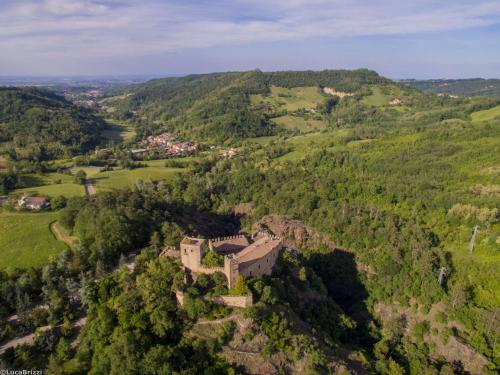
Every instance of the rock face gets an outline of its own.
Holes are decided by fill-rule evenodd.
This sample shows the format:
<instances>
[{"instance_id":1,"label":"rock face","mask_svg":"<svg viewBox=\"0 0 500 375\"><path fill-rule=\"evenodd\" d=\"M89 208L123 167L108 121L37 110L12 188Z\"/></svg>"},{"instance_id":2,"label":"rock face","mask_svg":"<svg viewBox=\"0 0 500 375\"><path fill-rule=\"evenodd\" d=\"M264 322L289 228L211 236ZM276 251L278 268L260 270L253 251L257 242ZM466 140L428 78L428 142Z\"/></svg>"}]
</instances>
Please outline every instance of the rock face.
<instances>
[{"instance_id":1,"label":"rock face","mask_svg":"<svg viewBox=\"0 0 500 375\"><path fill-rule=\"evenodd\" d=\"M282 238L285 245L296 249L305 248L313 248L323 245L332 249L336 248L335 244L326 236L309 227L299 220L295 220L279 215L267 215L253 225L253 231L259 231L268 232Z\"/></svg>"}]
</instances>

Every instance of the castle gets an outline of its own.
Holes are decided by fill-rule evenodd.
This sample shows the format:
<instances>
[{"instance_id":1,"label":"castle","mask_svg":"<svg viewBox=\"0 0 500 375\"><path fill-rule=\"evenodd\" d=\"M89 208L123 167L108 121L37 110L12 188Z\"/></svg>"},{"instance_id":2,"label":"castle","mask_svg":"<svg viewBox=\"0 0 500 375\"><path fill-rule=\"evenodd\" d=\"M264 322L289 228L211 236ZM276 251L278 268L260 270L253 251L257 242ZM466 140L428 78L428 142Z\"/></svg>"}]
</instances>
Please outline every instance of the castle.
<instances>
[{"instance_id":1,"label":"castle","mask_svg":"<svg viewBox=\"0 0 500 375\"><path fill-rule=\"evenodd\" d=\"M194 273L200 273L211 274L217 272L221 272L225 274L230 289L234 287L238 276L249 277L271 274L283 244L280 238L263 233L258 233L252 238L254 242L250 243L247 237L243 235L232 236L208 240L199 238L185 237L180 244L180 253L182 265L188 270ZM202 264L202 260L207 250L207 248L219 255L224 256L224 267L207 267Z\"/></svg>"}]
</instances>

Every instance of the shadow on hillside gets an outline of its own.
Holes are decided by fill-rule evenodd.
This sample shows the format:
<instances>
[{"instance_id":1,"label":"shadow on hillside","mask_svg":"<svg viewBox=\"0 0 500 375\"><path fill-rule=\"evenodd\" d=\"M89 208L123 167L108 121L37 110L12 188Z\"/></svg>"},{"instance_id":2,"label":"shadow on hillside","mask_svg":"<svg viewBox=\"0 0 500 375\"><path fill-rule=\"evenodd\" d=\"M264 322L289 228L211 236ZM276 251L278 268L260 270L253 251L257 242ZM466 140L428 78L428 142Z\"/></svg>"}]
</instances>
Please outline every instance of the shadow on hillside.
<instances>
[{"instance_id":1,"label":"shadow on hillside","mask_svg":"<svg viewBox=\"0 0 500 375\"><path fill-rule=\"evenodd\" d=\"M357 322L357 338L358 344L369 347L372 343L368 335L367 324L373 318L368 310L365 302L368 296L368 292L362 282L357 268L354 254L344 250L336 248L335 250L327 253L315 253L310 257L308 262L315 272L321 276L331 298L353 319Z\"/></svg>"},{"instance_id":2,"label":"shadow on hillside","mask_svg":"<svg viewBox=\"0 0 500 375\"><path fill-rule=\"evenodd\" d=\"M171 219L180 226L184 233L191 236L196 236L204 238L211 238L236 234L239 232L241 226L240 223L240 219L234 215L226 215L216 214L211 212L201 211L191 207L172 205L169 210L172 215Z\"/></svg>"},{"instance_id":3,"label":"shadow on hillside","mask_svg":"<svg viewBox=\"0 0 500 375\"><path fill-rule=\"evenodd\" d=\"M44 182L42 178L38 176L34 175L24 175L20 177L19 185L18 188L27 188L36 187L44 185Z\"/></svg>"}]
</instances>

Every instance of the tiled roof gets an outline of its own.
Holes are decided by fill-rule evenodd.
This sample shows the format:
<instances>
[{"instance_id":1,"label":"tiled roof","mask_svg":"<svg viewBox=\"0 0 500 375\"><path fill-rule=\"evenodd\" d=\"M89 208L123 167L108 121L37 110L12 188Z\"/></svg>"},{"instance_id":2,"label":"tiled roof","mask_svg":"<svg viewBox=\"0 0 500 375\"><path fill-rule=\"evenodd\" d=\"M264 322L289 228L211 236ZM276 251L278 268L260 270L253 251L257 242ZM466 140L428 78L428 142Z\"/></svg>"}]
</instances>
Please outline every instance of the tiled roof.
<instances>
[{"instance_id":1,"label":"tiled roof","mask_svg":"<svg viewBox=\"0 0 500 375\"><path fill-rule=\"evenodd\" d=\"M48 203L48 198L44 197L26 197L25 199L25 203L29 205L39 205L43 204Z\"/></svg>"},{"instance_id":2,"label":"tiled roof","mask_svg":"<svg viewBox=\"0 0 500 375\"><path fill-rule=\"evenodd\" d=\"M238 263L242 263L251 261L262 258L278 246L281 242L281 240L275 237L265 236L250 245L240 252L234 255L233 259L237 261Z\"/></svg>"},{"instance_id":3,"label":"tiled roof","mask_svg":"<svg viewBox=\"0 0 500 375\"><path fill-rule=\"evenodd\" d=\"M199 245L203 244L205 241L205 239L195 238L189 237L185 237L181 242L181 244L192 245L198 244Z\"/></svg>"}]
</instances>

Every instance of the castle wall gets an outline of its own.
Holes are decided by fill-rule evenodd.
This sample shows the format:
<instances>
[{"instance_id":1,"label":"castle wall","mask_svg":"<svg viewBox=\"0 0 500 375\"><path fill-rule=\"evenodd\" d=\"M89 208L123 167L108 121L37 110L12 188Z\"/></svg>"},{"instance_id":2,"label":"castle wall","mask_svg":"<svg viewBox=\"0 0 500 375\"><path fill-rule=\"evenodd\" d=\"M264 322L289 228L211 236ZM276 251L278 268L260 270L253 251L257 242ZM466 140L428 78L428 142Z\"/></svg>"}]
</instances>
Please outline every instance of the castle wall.
<instances>
[{"instance_id":1,"label":"castle wall","mask_svg":"<svg viewBox=\"0 0 500 375\"><path fill-rule=\"evenodd\" d=\"M261 258L246 262L239 265L239 272L242 276L247 277L251 277L265 275L271 275L275 264L278 258L282 246L281 244L274 248L267 254Z\"/></svg>"},{"instance_id":2,"label":"castle wall","mask_svg":"<svg viewBox=\"0 0 500 375\"><path fill-rule=\"evenodd\" d=\"M234 307L246 308L253 305L253 298L251 294L245 296L235 295L236 296L228 295L218 296L212 298L212 302L216 304L229 306Z\"/></svg>"},{"instance_id":3,"label":"castle wall","mask_svg":"<svg viewBox=\"0 0 500 375\"><path fill-rule=\"evenodd\" d=\"M242 295L229 295L217 296L210 299L214 304L230 306L231 307L247 308L253 305L253 296L250 294L244 296ZM179 305L182 306L184 305L184 293L180 291L176 291L176 298Z\"/></svg>"},{"instance_id":4,"label":"castle wall","mask_svg":"<svg viewBox=\"0 0 500 375\"><path fill-rule=\"evenodd\" d=\"M281 242L265 254L259 258L253 259L245 255L246 262L242 262L242 257L238 258L238 254L229 254L224 257L224 267L204 267L201 263L201 261L207 246L211 247L211 241L207 242L206 240L190 238L185 238L181 243L181 248L180 253L182 264L188 269L195 273L212 274L216 272L224 272L228 281L228 288L232 289L235 287L238 276L251 277L263 275L271 275L275 264L282 246ZM229 240L243 238L239 236L235 236L234 238L230 237Z\"/></svg>"},{"instance_id":5,"label":"castle wall","mask_svg":"<svg viewBox=\"0 0 500 375\"><path fill-rule=\"evenodd\" d=\"M224 272L228 281L228 288L231 289L235 286L237 277L239 276L239 269L237 261L232 258L234 257L229 256L225 256L224 259Z\"/></svg>"},{"instance_id":6,"label":"castle wall","mask_svg":"<svg viewBox=\"0 0 500 375\"><path fill-rule=\"evenodd\" d=\"M208 267L200 266L191 270L193 271L193 272L205 274L212 274L218 272L220 272L225 273L225 269L222 267Z\"/></svg>"}]
</instances>

